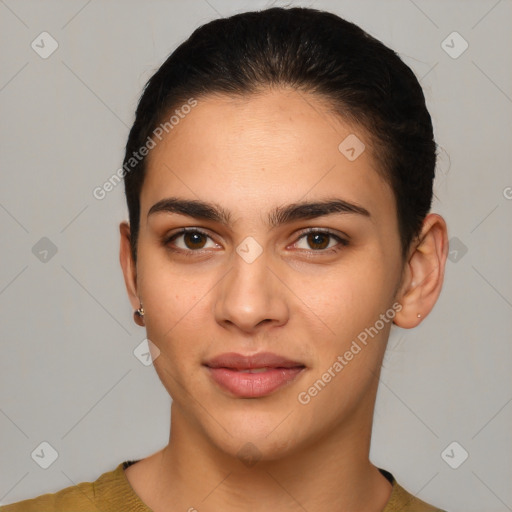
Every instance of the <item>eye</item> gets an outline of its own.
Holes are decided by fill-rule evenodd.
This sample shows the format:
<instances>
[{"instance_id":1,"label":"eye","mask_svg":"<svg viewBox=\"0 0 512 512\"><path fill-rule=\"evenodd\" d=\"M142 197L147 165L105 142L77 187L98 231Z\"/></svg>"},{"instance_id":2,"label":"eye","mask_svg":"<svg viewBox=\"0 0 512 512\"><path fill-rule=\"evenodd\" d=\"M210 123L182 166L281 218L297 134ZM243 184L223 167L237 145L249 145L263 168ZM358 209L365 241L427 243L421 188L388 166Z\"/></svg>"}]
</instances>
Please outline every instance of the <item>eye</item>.
<instances>
[{"instance_id":1,"label":"eye","mask_svg":"<svg viewBox=\"0 0 512 512\"><path fill-rule=\"evenodd\" d=\"M195 228L185 228L164 239L163 244L172 250L178 252L182 252L187 255L206 249L219 247L207 233ZM340 236L329 231L325 230L310 228L302 234L294 245L298 248L305 251L321 253L328 252L336 252L341 249L336 246L346 246L350 243ZM307 247L297 247L302 239ZM209 239L212 245L207 245Z\"/></svg>"},{"instance_id":2,"label":"eye","mask_svg":"<svg viewBox=\"0 0 512 512\"><path fill-rule=\"evenodd\" d=\"M183 229L167 238L163 241L165 246L170 246L173 251L175 247L179 250L187 252L196 252L200 250L214 247L218 247L208 234L195 228L190 228L188 229ZM207 246L207 239L210 239L213 245ZM176 241L182 239L181 243L175 243Z\"/></svg>"},{"instance_id":3,"label":"eye","mask_svg":"<svg viewBox=\"0 0 512 512\"><path fill-rule=\"evenodd\" d=\"M311 252L311 248L315 252L335 252L341 248L339 248L329 251L338 245L346 246L350 243L345 239L327 230L313 229L309 229L300 236L298 240L304 240L309 247L298 247ZM294 244L297 245L299 241Z\"/></svg>"}]
</instances>

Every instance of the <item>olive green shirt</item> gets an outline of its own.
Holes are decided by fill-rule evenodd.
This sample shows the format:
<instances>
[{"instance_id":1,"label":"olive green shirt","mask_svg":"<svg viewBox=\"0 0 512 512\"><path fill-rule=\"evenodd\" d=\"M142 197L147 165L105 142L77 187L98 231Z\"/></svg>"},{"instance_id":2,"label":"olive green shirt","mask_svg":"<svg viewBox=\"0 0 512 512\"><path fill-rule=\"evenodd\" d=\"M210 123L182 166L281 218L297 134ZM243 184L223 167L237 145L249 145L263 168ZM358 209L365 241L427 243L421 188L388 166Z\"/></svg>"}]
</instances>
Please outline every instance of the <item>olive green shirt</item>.
<instances>
[{"instance_id":1,"label":"olive green shirt","mask_svg":"<svg viewBox=\"0 0 512 512\"><path fill-rule=\"evenodd\" d=\"M140 499L131 486L123 470L137 461L125 461L118 465L115 470L104 473L94 482L83 482L54 493L46 494L0 507L0 512L152 512L150 508ZM393 484L392 492L386 506L382 512L445 512L439 509L427 504L410 494L397 483L391 473L381 469L382 474Z\"/></svg>"}]
</instances>

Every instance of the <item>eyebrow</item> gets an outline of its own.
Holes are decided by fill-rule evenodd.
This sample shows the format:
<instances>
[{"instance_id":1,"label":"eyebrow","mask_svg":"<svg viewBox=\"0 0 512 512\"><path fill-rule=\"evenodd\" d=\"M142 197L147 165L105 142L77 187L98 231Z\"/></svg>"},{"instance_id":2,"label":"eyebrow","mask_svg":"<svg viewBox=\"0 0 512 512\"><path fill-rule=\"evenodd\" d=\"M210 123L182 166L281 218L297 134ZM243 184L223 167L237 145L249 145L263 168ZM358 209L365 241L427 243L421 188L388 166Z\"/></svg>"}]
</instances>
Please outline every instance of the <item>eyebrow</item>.
<instances>
[{"instance_id":1,"label":"eyebrow","mask_svg":"<svg viewBox=\"0 0 512 512\"><path fill-rule=\"evenodd\" d=\"M338 198L330 198L311 202L300 202L274 208L269 214L267 220L268 225L271 229L299 220L304 220L334 214L357 214L371 219L370 212L363 207ZM160 200L149 209L147 217L161 212L180 214L198 219L214 221L230 227L232 218L231 213L220 206L212 203L196 200L189 200L172 197Z\"/></svg>"}]
</instances>

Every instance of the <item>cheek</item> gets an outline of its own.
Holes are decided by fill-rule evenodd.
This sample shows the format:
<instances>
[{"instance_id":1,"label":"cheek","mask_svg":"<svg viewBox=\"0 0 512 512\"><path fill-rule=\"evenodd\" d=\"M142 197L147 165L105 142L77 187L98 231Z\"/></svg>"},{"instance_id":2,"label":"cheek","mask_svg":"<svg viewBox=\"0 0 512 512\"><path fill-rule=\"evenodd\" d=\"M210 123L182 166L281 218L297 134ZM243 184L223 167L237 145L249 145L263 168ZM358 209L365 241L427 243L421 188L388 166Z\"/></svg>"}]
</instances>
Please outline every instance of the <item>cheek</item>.
<instances>
[{"instance_id":1,"label":"cheek","mask_svg":"<svg viewBox=\"0 0 512 512\"><path fill-rule=\"evenodd\" d=\"M379 314L384 313L391 304L388 304L392 282L389 278L382 263L377 264L374 257L363 257L359 255L336 267L325 268L323 273L308 277L301 276L296 278L295 283L291 287L299 298L298 307L304 309L310 325L316 325L327 337L323 338L327 344L334 342L349 341L368 325L372 325Z\"/></svg>"},{"instance_id":2,"label":"cheek","mask_svg":"<svg viewBox=\"0 0 512 512\"><path fill-rule=\"evenodd\" d=\"M204 337L207 330L200 326L206 326L207 314L204 309L206 302L200 298L208 293L208 288L202 291L201 285L194 286L194 281L188 281L187 285L191 286L194 291L187 293L182 289L186 284L179 280L173 280L170 287L165 286L167 280L159 278L152 287L147 289L145 308L147 312L145 320L148 336L160 349L174 356L179 353L181 362L189 355L197 351L198 347L204 347L205 343Z\"/></svg>"},{"instance_id":3,"label":"cheek","mask_svg":"<svg viewBox=\"0 0 512 512\"><path fill-rule=\"evenodd\" d=\"M161 352L170 353L174 356L179 352L181 361L187 358L187 353L194 351L194 347L203 346L205 340L198 340L198 336L204 335L205 330L197 327L205 324L205 311L207 295L213 285L205 274L195 276L189 271L185 273L176 271L177 267L173 269L159 251L148 252L141 251L138 269L138 283L145 310L145 321L148 337L159 348Z\"/></svg>"}]
</instances>

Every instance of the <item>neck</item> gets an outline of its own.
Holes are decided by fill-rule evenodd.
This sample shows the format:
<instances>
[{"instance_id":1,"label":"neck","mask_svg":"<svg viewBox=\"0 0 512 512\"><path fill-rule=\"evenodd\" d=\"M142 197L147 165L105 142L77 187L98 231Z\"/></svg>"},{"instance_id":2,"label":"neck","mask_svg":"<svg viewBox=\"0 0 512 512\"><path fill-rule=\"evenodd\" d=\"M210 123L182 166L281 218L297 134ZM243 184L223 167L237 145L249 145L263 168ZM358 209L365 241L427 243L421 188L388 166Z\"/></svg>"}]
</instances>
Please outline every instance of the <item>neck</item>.
<instances>
[{"instance_id":1,"label":"neck","mask_svg":"<svg viewBox=\"0 0 512 512\"><path fill-rule=\"evenodd\" d=\"M186 415L173 403L169 444L163 449L128 469L138 479L128 478L143 501L155 512L174 510L222 510L226 512L245 510L261 512L270 510L312 512L324 510L382 512L392 491L392 485L369 460L372 411L360 411L366 418L353 418L352 424L343 424L337 429L282 457L272 460L259 452L251 459L250 445L236 457L221 450L198 428L187 421Z\"/></svg>"}]
</instances>

